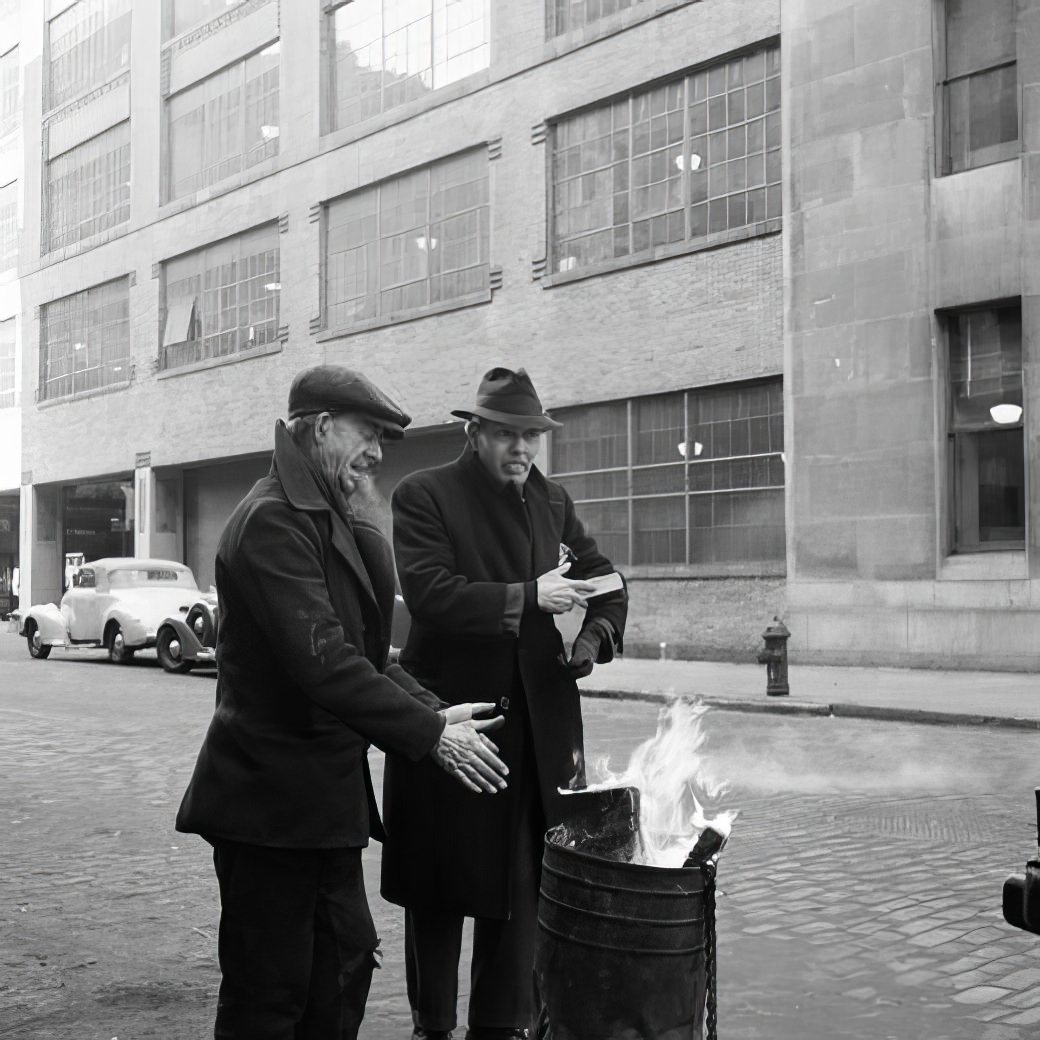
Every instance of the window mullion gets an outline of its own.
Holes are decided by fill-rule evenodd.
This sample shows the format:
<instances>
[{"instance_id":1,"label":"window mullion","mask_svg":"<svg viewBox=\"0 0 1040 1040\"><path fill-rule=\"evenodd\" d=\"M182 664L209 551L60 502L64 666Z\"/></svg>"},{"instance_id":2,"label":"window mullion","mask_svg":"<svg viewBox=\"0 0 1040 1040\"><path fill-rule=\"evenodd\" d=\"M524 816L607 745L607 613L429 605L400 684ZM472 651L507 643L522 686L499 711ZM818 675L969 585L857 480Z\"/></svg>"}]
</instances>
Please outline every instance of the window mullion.
<instances>
[{"instance_id":1,"label":"window mullion","mask_svg":"<svg viewBox=\"0 0 1040 1040\"><path fill-rule=\"evenodd\" d=\"M375 307L376 316L382 316L382 256L383 248L382 225L382 186L377 184L376 191L376 251L375 262L376 266L375 279L376 292Z\"/></svg>"},{"instance_id":2,"label":"window mullion","mask_svg":"<svg viewBox=\"0 0 1040 1040\"><path fill-rule=\"evenodd\" d=\"M628 520L628 557L629 565L634 565L635 561L634 506L632 459L633 455L632 445L633 435L633 402L631 398L626 403L626 492Z\"/></svg>"},{"instance_id":3,"label":"window mullion","mask_svg":"<svg viewBox=\"0 0 1040 1040\"><path fill-rule=\"evenodd\" d=\"M433 180L432 176L433 168L429 167L426 172L426 208L424 233L426 237L425 263L425 301L428 305L432 299L432 280L431 271L432 265L433 243L431 222L432 218L432 202ZM431 9L431 36L432 34L432 7Z\"/></svg>"},{"instance_id":4,"label":"window mullion","mask_svg":"<svg viewBox=\"0 0 1040 1040\"><path fill-rule=\"evenodd\" d=\"M684 218L684 241L690 241L692 236L692 230L689 200L691 196L689 179L691 172L689 168L692 162L692 144L690 132L689 110L690 106L690 76L685 76L683 82L682 98L683 110L683 124L682 147L683 159L681 169L681 202ZM684 393L684 410L686 405Z\"/></svg>"},{"instance_id":5,"label":"window mullion","mask_svg":"<svg viewBox=\"0 0 1040 1040\"><path fill-rule=\"evenodd\" d=\"M628 209L628 255L632 255L634 246L634 212L633 163L632 159L634 146L634 94L630 93L627 100L629 109L628 117L628 137L627 160L628 172L627 181Z\"/></svg>"},{"instance_id":6,"label":"window mullion","mask_svg":"<svg viewBox=\"0 0 1040 1040\"><path fill-rule=\"evenodd\" d=\"M689 410L688 392L684 390L682 394L683 420L683 441L685 448L683 455L683 489L685 520L685 562L691 563L691 527L689 481L689 459L691 451L689 424L688 420Z\"/></svg>"}]
</instances>

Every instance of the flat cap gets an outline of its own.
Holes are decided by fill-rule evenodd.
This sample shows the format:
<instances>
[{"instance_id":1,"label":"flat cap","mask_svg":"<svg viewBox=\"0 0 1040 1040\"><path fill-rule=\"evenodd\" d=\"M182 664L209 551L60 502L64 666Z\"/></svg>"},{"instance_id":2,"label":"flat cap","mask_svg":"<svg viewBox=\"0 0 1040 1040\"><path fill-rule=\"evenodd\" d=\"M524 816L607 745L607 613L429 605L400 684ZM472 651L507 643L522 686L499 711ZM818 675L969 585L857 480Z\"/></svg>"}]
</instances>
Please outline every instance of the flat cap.
<instances>
[{"instance_id":1,"label":"flat cap","mask_svg":"<svg viewBox=\"0 0 1040 1040\"><path fill-rule=\"evenodd\" d=\"M288 399L288 419L292 419L323 412L361 415L378 423L383 429L385 438L400 439L412 419L396 403L360 372L338 365L319 365L304 370L296 375L290 387Z\"/></svg>"}]
</instances>

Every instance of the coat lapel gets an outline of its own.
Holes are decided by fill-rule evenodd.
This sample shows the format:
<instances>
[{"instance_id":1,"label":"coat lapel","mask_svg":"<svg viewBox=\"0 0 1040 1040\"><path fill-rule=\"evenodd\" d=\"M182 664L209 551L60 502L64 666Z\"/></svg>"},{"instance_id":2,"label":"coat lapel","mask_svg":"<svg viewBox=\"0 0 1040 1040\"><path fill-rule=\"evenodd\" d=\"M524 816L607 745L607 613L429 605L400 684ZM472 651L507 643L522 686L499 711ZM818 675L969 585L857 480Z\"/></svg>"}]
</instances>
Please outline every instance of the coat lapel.
<instances>
[{"instance_id":1,"label":"coat lapel","mask_svg":"<svg viewBox=\"0 0 1040 1040\"><path fill-rule=\"evenodd\" d=\"M554 539L554 533L562 528L562 524L554 521L552 514L552 508L545 479L537 468L533 467L524 487L526 503L531 522L533 546L532 552L534 571L536 576L544 573L558 565L560 546Z\"/></svg>"}]
</instances>

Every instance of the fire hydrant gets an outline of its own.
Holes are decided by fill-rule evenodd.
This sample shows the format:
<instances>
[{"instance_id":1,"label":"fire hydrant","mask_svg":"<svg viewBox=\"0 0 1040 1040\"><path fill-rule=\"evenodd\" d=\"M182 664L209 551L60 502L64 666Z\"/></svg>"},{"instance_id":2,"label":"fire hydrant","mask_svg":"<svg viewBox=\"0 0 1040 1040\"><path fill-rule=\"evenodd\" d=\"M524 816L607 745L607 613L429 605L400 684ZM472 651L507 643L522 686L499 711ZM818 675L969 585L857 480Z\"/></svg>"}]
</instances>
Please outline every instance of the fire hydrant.
<instances>
[{"instance_id":1,"label":"fire hydrant","mask_svg":"<svg viewBox=\"0 0 1040 1040\"><path fill-rule=\"evenodd\" d=\"M765 649L759 652L757 659L759 663L767 665L767 695L774 696L789 695L787 648L787 642L790 637L790 632L778 617L773 617L774 624L769 626L763 634Z\"/></svg>"}]
</instances>

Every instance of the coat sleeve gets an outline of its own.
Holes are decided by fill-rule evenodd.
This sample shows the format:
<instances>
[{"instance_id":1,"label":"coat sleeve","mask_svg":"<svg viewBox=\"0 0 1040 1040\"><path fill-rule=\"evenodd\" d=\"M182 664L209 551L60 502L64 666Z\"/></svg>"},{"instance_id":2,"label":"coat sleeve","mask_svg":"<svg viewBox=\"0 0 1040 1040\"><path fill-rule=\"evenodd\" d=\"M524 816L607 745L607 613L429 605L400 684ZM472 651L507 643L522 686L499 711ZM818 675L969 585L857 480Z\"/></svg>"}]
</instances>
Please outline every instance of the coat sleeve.
<instances>
[{"instance_id":1,"label":"coat sleeve","mask_svg":"<svg viewBox=\"0 0 1040 1040\"><path fill-rule=\"evenodd\" d=\"M230 562L231 575L284 672L291 678L294 687L379 748L417 760L432 750L444 727L444 719L388 677L380 673L356 646L349 643L329 598L320 540L311 523L300 524L299 515L279 502L257 501L245 522L240 550Z\"/></svg>"},{"instance_id":2,"label":"coat sleeve","mask_svg":"<svg viewBox=\"0 0 1040 1040\"><path fill-rule=\"evenodd\" d=\"M403 594L412 616L439 630L468 637L516 634L519 615L524 603L524 583L471 581L461 574L447 526L435 498L421 482L407 481L399 485L392 497L395 555Z\"/></svg>"},{"instance_id":3,"label":"coat sleeve","mask_svg":"<svg viewBox=\"0 0 1040 1040\"><path fill-rule=\"evenodd\" d=\"M567 577L578 579L608 574L615 570L613 564L599 549L595 541L587 532L574 507L573 501L565 490L560 487L559 492L563 497L564 519L564 532L563 541L571 550L577 558L567 573ZM627 587L619 591L609 593L589 599L582 630L598 620L607 622L614 634L614 645L618 652L623 652L623 638L627 617L628 599Z\"/></svg>"}]
</instances>

